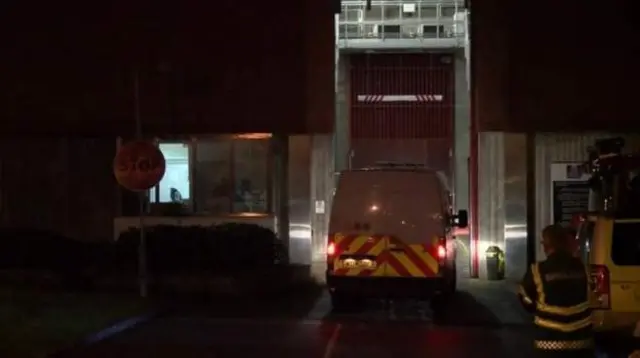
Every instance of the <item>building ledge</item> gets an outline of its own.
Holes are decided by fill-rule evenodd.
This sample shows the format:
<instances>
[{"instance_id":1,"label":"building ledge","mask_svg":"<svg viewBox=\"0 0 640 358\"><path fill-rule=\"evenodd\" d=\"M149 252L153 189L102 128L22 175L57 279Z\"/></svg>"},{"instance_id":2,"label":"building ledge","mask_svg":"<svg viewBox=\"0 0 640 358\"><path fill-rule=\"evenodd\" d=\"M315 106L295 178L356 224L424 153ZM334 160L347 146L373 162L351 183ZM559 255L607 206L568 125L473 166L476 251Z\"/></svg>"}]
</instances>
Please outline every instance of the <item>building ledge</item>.
<instances>
[{"instance_id":1,"label":"building ledge","mask_svg":"<svg viewBox=\"0 0 640 358\"><path fill-rule=\"evenodd\" d=\"M464 48L464 39L456 38L436 38L430 39L426 38L414 39L363 39L340 39L337 41L337 45L340 50L378 50L409 49L443 49Z\"/></svg>"}]
</instances>

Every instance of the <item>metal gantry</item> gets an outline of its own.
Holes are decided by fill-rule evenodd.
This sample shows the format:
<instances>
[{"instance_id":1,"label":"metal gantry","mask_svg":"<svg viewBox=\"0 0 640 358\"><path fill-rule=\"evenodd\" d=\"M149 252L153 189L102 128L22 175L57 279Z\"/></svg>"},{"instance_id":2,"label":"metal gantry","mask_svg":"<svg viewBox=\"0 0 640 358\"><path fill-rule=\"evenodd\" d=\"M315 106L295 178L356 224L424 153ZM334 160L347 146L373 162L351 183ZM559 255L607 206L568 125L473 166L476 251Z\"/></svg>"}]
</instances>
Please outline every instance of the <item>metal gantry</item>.
<instances>
[{"instance_id":1,"label":"metal gantry","mask_svg":"<svg viewBox=\"0 0 640 358\"><path fill-rule=\"evenodd\" d=\"M344 50L389 49L395 48L399 49L418 48L428 49L449 48L461 48L465 46L465 40L467 21L467 13L462 0L417 0L415 1L371 1L371 9L367 10L366 1L343 1L341 14L337 18L337 43L339 48Z\"/></svg>"}]
</instances>

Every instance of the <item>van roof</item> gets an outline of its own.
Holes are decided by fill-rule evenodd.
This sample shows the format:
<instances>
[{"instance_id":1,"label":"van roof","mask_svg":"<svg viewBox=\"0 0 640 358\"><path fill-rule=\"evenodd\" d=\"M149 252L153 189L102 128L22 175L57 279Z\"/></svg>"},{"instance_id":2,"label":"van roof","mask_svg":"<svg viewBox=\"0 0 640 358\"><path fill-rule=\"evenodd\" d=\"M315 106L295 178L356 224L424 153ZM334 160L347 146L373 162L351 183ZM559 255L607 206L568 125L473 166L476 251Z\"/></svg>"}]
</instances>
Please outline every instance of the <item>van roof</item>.
<instances>
[{"instance_id":1,"label":"van roof","mask_svg":"<svg viewBox=\"0 0 640 358\"><path fill-rule=\"evenodd\" d=\"M446 211L449 207L448 196L438 173L432 170L410 170L406 168L364 168L356 170L344 171L338 181L331 208L329 224L329 232L348 235L363 234L356 224L365 224L368 228L364 231L380 235L394 236L412 243L421 243L434 237L443 235L446 225Z\"/></svg>"},{"instance_id":2,"label":"van roof","mask_svg":"<svg viewBox=\"0 0 640 358\"><path fill-rule=\"evenodd\" d=\"M410 171L431 172L438 173L439 171L429 167L423 164L418 163L400 162L376 162L374 165L360 168L345 170L343 171Z\"/></svg>"},{"instance_id":3,"label":"van roof","mask_svg":"<svg viewBox=\"0 0 640 358\"><path fill-rule=\"evenodd\" d=\"M439 171L428 168L422 168L402 167L365 167L363 168L353 169L341 171L344 172L351 172L374 171L401 171L405 172L405 171L428 172L436 173Z\"/></svg>"},{"instance_id":4,"label":"van roof","mask_svg":"<svg viewBox=\"0 0 640 358\"><path fill-rule=\"evenodd\" d=\"M446 174L442 171L431 168L421 164L405 163L380 162L373 166L340 171L339 173L360 172L408 172L431 173L436 175L444 186L446 190L451 190L448 183Z\"/></svg>"},{"instance_id":5,"label":"van roof","mask_svg":"<svg viewBox=\"0 0 640 358\"><path fill-rule=\"evenodd\" d=\"M374 165L358 169L361 170L396 170L402 169L405 170L411 170L432 171L436 171L421 163L405 162L383 161L377 161Z\"/></svg>"}]
</instances>

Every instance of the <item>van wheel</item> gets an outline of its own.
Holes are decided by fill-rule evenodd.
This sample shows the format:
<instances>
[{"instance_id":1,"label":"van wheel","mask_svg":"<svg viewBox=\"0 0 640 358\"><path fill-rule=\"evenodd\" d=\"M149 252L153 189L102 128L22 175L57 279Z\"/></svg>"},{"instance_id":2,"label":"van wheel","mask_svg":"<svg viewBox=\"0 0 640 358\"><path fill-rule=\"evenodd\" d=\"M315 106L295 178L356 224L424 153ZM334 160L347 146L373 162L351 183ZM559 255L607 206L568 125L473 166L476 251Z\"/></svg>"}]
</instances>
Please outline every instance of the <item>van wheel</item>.
<instances>
[{"instance_id":1,"label":"van wheel","mask_svg":"<svg viewBox=\"0 0 640 358\"><path fill-rule=\"evenodd\" d=\"M455 267L454 267L451 273L449 278L448 278L445 290L445 294L449 296L454 295L457 289L457 271Z\"/></svg>"},{"instance_id":2,"label":"van wheel","mask_svg":"<svg viewBox=\"0 0 640 358\"><path fill-rule=\"evenodd\" d=\"M331 299L332 311L335 312L347 312L353 309L355 301L353 297L342 293L334 292L330 294Z\"/></svg>"},{"instance_id":3,"label":"van wheel","mask_svg":"<svg viewBox=\"0 0 640 358\"><path fill-rule=\"evenodd\" d=\"M448 304L449 299L451 299L451 295L447 295L443 293L437 294L431 298L430 302L430 306L433 316L434 323L439 324L443 324L446 320L446 309Z\"/></svg>"}]
</instances>

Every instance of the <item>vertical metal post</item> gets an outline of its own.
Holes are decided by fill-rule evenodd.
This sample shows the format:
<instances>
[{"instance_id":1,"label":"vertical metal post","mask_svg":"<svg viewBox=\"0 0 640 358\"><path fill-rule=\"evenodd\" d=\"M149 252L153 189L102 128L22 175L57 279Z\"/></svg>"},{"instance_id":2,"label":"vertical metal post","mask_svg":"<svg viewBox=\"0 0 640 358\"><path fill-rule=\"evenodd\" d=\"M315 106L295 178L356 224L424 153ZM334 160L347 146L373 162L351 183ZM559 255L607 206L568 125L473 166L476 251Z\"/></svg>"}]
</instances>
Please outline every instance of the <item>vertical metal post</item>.
<instances>
[{"instance_id":1,"label":"vertical metal post","mask_svg":"<svg viewBox=\"0 0 640 358\"><path fill-rule=\"evenodd\" d=\"M0 222L4 223L5 215L7 211L4 204L6 203L4 195L5 191L3 189L4 183L4 158L0 158Z\"/></svg>"},{"instance_id":2,"label":"vertical metal post","mask_svg":"<svg viewBox=\"0 0 640 358\"><path fill-rule=\"evenodd\" d=\"M474 113L472 110L470 141L470 155L469 164L470 186L470 204L471 218L470 223L471 265L470 276L473 278L479 278L479 215L478 211L479 205L479 186L478 179L479 170L478 166L479 156L478 149L479 142L478 138L479 134Z\"/></svg>"},{"instance_id":3,"label":"vertical metal post","mask_svg":"<svg viewBox=\"0 0 640 358\"><path fill-rule=\"evenodd\" d=\"M289 139L287 135L280 133L274 133L272 139L272 146L274 153L274 188L275 193L274 198L275 208L274 212L276 216L276 230L278 235L287 249L289 251L290 245L290 237L289 233L290 229L289 210L289 182L288 178L289 156Z\"/></svg>"},{"instance_id":4,"label":"vertical metal post","mask_svg":"<svg viewBox=\"0 0 640 358\"><path fill-rule=\"evenodd\" d=\"M142 298L146 298L148 295L148 281L147 258L145 225L146 207L146 195L145 191L141 191L138 193L139 199L139 224L140 234L138 252L138 265L139 293ZM141 141L142 138L142 125L140 109L140 82L138 69L134 73L134 116L136 128L136 138Z\"/></svg>"},{"instance_id":5,"label":"vertical metal post","mask_svg":"<svg viewBox=\"0 0 640 358\"><path fill-rule=\"evenodd\" d=\"M526 208L527 254L527 264L529 265L536 262L537 240L538 235L536 231L536 184L535 180L536 156L535 140L536 134L532 131L527 131L526 138Z\"/></svg>"},{"instance_id":6,"label":"vertical metal post","mask_svg":"<svg viewBox=\"0 0 640 358\"><path fill-rule=\"evenodd\" d=\"M469 179L469 208L471 213L470 228L471 265L470 276L473 278L479 278L479 215L478 211L479 207L479 177L478 179L479 171L479 129L478 116L476 108L477 103L476 92L474 85L475 63L473 60L475 48L469 43L469 55L466 59L468 68L468 79L470 98L470 134ZM471 27L466 29L471 32Z\"/></svg>"},{"instance_id":7,"label":"vertical metal post","mask_svg":"<svg viewBox=\"0 0 640 358\"><path fill-rule=\"evenodd\" d=\"M197 142L194 137L189 140L189 153L188 166L189 170L190 204L192 214L198 210L198 206L196 200L196 185L195 181L197 170Z\"/></svg>"}]
</instances>

